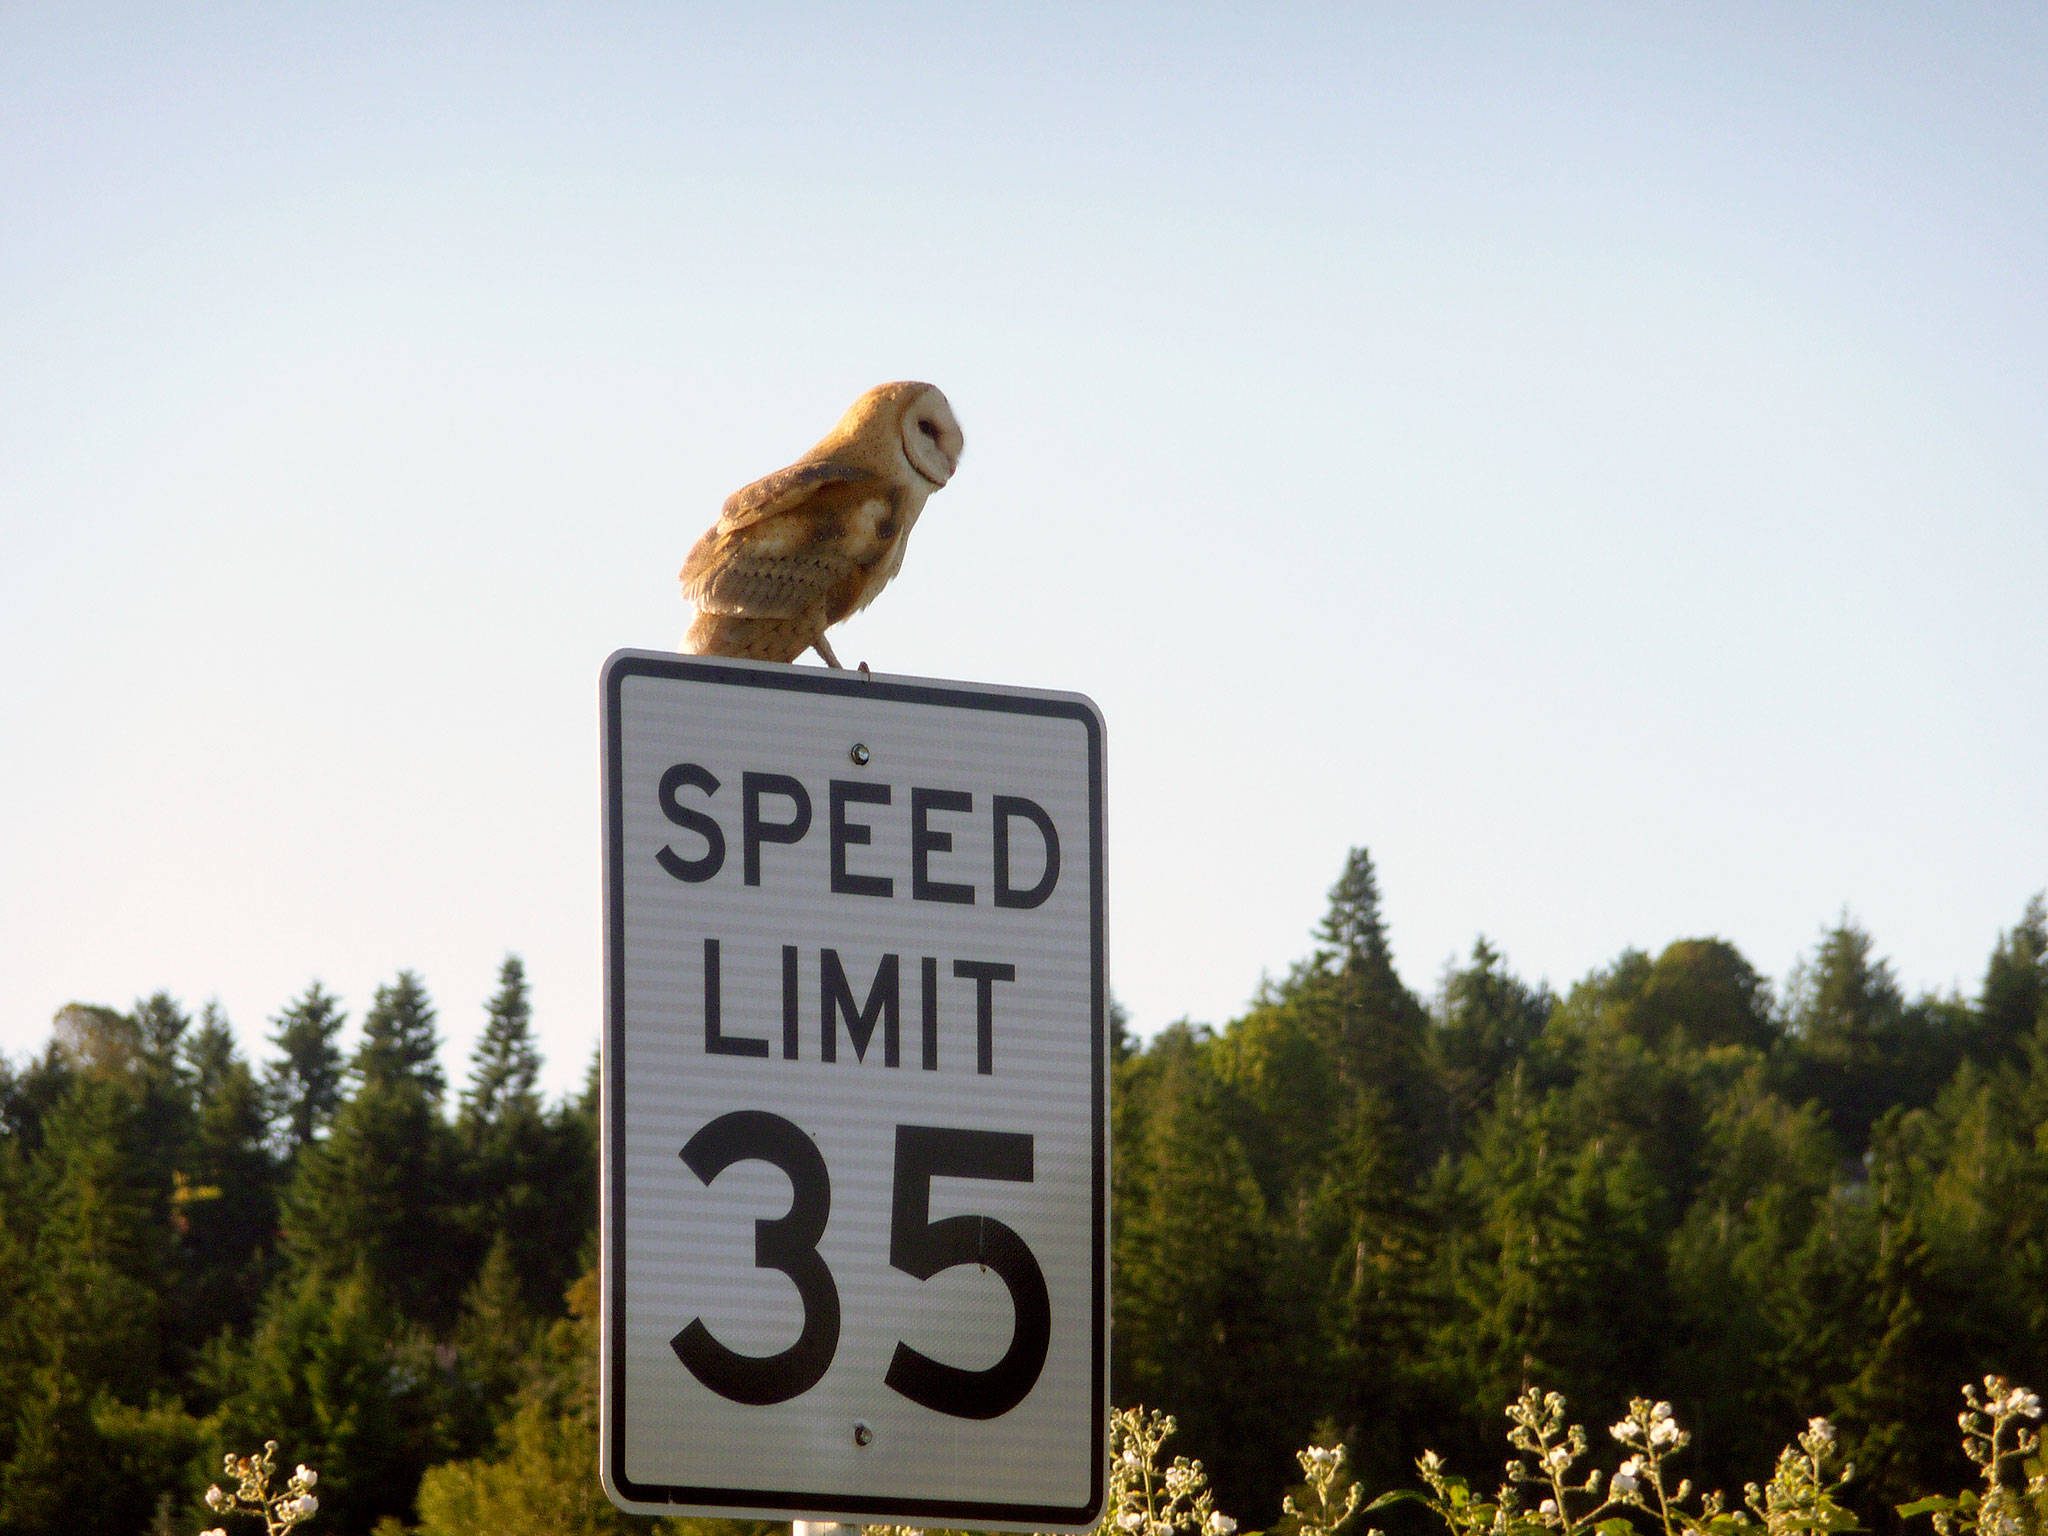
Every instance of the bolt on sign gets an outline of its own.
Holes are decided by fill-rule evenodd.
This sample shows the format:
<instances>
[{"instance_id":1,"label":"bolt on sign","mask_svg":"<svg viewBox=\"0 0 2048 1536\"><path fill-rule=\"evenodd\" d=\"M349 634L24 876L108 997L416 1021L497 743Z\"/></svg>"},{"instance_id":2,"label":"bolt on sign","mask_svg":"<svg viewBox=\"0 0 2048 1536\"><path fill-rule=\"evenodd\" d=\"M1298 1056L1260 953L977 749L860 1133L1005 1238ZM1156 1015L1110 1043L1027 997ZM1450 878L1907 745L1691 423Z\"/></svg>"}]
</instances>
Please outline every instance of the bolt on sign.
<instances>
[{"instance_id":1,"label":"bolt on sign","mask_svg":"<svg viewBox=\"0 0 2048 1536\"><path fill-rule=\"evenodd\" d=\"M1103 725L1083 696L623 650L602 673L608 1014L604 1044L602 1478L612 1500L630 1513L1086 1529L1102 1509L1107 1388L1107 1148Z\"/></svg>"}]
</instances>

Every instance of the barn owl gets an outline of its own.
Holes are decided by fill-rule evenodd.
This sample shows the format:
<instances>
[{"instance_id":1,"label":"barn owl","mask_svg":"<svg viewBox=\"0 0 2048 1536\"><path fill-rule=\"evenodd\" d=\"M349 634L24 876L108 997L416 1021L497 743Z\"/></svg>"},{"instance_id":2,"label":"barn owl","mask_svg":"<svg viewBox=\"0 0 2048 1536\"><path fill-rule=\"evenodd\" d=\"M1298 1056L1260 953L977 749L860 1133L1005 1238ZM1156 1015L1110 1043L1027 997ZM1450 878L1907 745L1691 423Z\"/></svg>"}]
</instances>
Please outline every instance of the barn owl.
<instances>
[{"instance_id":1,"label":"barn owl","mask_svg":"<svg viewBox=\"0 0 2048 1536\"><path fill-rule=\"evenodd\" d=\"M698 609L682 645L685 652L790 662L812 647L831 667L840 667L824 631L868 605L900 568L907 540L929 494L949 481L959 460L964 438L946 398L936 387L919 381L879 385L858 398L828 435L793 464L743 488L727 498L717 521L694 544L680 572L683 595Z\"/></svg>"}]
</instances>

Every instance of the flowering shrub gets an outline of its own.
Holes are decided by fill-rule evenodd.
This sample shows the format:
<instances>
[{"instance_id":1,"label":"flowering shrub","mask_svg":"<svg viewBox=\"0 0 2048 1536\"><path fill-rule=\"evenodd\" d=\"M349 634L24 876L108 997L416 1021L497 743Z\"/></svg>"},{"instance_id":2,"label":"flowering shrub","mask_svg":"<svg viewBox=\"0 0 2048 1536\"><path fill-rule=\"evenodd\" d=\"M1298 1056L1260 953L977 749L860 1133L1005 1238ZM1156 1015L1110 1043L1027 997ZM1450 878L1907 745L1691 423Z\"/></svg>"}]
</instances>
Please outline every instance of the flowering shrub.
<instances>
[{"instance_id":1,"label":"flowering shrub","mask_svg":"<svg viewBox=\"0 0 2048 1536\"><path fill-rule=\"evenodd\" d=\"M1953 1498L1931 1497L1898 1507L1903 1516L1930 1513L1938 1536L1979 1533L1983 1536L2038 1536L2048 1528L2048 1460L2040 1456L2040 1433L2022 1422L2041 1418L2041 1403L2034 1391L2009 1384L2003 1377L1986 1375L1981 1395L1973 1384L1962 1388L1967 1408L1958 1418L1965 1454L1979 1467L1984 1491L1964 1490ZM2009 1474L2008 1463L2018 1463Z\"/></svg>"},{"instance_id":2,"label":"flowering shrub","mask_svg":"<svg viewBox=\"0 0 2048 1536\"><path fill-rule=\"evenodd\" d=\"M1283 1499L1283 1513L1297 1520L1296 1536L1333 1536L1356 1515L1364 1490L1353 1481L1343 1488L1341 1499L1338 1494L1347 1449L1342 1443L1329 1447L1312 1446L1296 1453L1307 1484L1303 1500L1290 1494Z\"/></svg>"},{"instance_id":3,"label":"flowering shrub","mask_svg":"<svg viewBox=\"0 0 2048 1536\"><path fill-rule=\"evenodd\" d=\"M281 1536L316 1513L319 1501L312 1491L318 1481L318 1472L300 1463L282 1492L270 1493L270 1480L274 1473L277 1441L266 1441L261 1457L226 1455L223 1470L237 1483L231 1492L217 1484L209 1487L205 1496L206 1504L218 1514L260 1517L266 1522L266 1536ZM224 1527L215 1527L200 1536L227 1536Z\"/></svg>"}]
</instances>

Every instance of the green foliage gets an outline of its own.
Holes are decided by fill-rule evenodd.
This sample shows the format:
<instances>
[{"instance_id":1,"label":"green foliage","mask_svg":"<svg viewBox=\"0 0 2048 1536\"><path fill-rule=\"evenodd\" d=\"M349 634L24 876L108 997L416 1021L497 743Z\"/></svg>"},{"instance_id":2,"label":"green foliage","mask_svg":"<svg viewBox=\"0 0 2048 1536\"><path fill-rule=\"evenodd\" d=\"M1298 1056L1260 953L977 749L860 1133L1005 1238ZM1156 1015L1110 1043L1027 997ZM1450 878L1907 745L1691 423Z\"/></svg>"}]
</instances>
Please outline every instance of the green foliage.
<instances>
[{"instance_id":1,"label":"green foliage","mask_svg":"<svg viewBox=\"0 0 2048 1536\"><path fill-rule=\"evenodd\" d=\"M265 1088L271 1113L281 1128L284 1151L291 1156L307 1146L326 1128L341 1099L344 1063L336 1040L345 1020L339 1001L316 981L272 1020L276 1031L269 1039L279 1054L266 1075Z\"/></svg>"},{"instance_id":2,"label":"green foliage","mask_svg":"<svg viewBox=\"0 0 2048 1536\"><path fill-rule=\"evenodd\" d=\"M608 1501L597 1479L598 1445L596 1370L598 1355L598 1281L592 1270L569 1288L567 1316L550 1326L530 1353L515 1408L487 1455L444 1464L428 1472L420 1485L418 1536L616 1536L651 1529L646 1519L621 1514ZM727 1536L766 1536L767 1523L675 1519L660 1521L654 1528L701 1536L715 1526Z\"/></svg>"},{"instance_id":3,"label":"green foliage","mask_svg":"<svg viewBox=\"0 0 2048 1536\"><path fill-rule=\"evenodd\" d=\"M223 1440L242 1444L268 1431L293 1445L308 1463L324 1469L322 1500L340 1530L366 1530L385 1514L408 1515L423 1472L458 1449L450 1432L455 1384L428 1335L405 1322L364 1267L339 1278L311 1271L274 1288L251 1336L222 1371L231 1390L217 1416Z\"/></svg>"},{"instance_id":4,"label":"green foliage","mask_svg":"<svg viewBox=\"0 0 2048 1536\"><path fill-rule=\"evenodd\" d=\"M469 1087L464 1094L462 1122L473 1135L508 1118L539 1111L534 1089L541 1063L530 1030L531 1013L522 961L515 955L508 955L501 968L499 989L488 1006L487 1024L476 1048Z\"/></svg>"},{"instance_id":5,"label":"green foliage","mask_svg":"<svg viewBox=\"0 0 2048 1536\"><path fill-rule=\"evenodd\" d=\"M2048 1486L2015 1380L2048 1375L2048 906L2037 896L1992 948L1979 998L1906 998L1868 934L1842 919L1777 995L1726 940L1699 937L1621 956L1558 995L1521 978L1483 938L1425 1002L1394 973L1376 871L1362 848L1347 855L1306 955L1219 1029L1181 1023L1143 1043L1113 1014L1113 1391L1131 1464L1112 1472L1114 1523L1138 1536L1217 1536L1229 1507L1286 1536L1356 1536L1360 1490L1404 1482L1417 1444L1483 1457L1508 1401L1515 1470L1489 1495L1426 1462L1423 1494L1379 1502L1391 1529L1434 1508L1457 1536L1656 1536L1884 1529L1928 1513L1943 1532L2039 1536ZM161 992L127 1010L71 1004L39 1056L0 1066L0 1531L196 1529L207 1475L228 1449L276 1436L321 1469L322 1530L627 1530L595 1483L593 1257L597 1209L597 1075L567 1103L542 1103L526 973L515 955L504 962L459 1102L446 1106L433 1004L409 971L379 989L344 1071L341 1003L315 983L277 1015L260 1075L214 1006L193 1018ZM2000 1380L1971 1401L1978 1486L1928 1502L1956 1466L1942 1384L1963 1371ZM1621 1464L1602 1465L1540 1379L1613 1419ZM1777 1464L1738 1508L1698 1496L1665 1466L1678 1452L1705 1488ZM1683 1409L1649 1401L1627 1395L1653 1381Z\"/></svg>"},{"instance_id":6,"label":"green foliage","mask_svg":"<svg viewBox=\"0 0 2048 1536\"><path fill-rule=\"evenodd\" d=\"M363 1022L363 1038L350 1066L365 1087L388 1087L401 1082L416 1084L428 1099L438 1104L446 1082L438 1060L439 1044L435 1012L422 982L411 970L401 970L392 984L379 986Z\"/></svg>"}]
</instances>

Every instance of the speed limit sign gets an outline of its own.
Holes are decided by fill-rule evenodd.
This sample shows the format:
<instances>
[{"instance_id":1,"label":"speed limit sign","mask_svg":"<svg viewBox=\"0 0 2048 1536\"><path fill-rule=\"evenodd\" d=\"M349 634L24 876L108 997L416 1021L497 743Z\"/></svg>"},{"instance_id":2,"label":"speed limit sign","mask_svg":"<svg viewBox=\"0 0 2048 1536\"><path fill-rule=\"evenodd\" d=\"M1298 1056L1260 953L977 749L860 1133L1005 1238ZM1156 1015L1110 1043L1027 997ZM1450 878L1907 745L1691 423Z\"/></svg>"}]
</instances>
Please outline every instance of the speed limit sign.
<instances>
[{"instance_id":1,"label":"speed limit sign","mask_svg":"<svg viewBox=\"0 0 2048 1536\"><path fill-rule=\"evenodd\" d=\"M1100 1515L1107 1388L1106 1008L1102 721L1083 696L626 650L603 670L607 1015L603 1060L602 1478L612 1501L630 1512L1082 1530Z\"/></svg>"}]
</instances>

